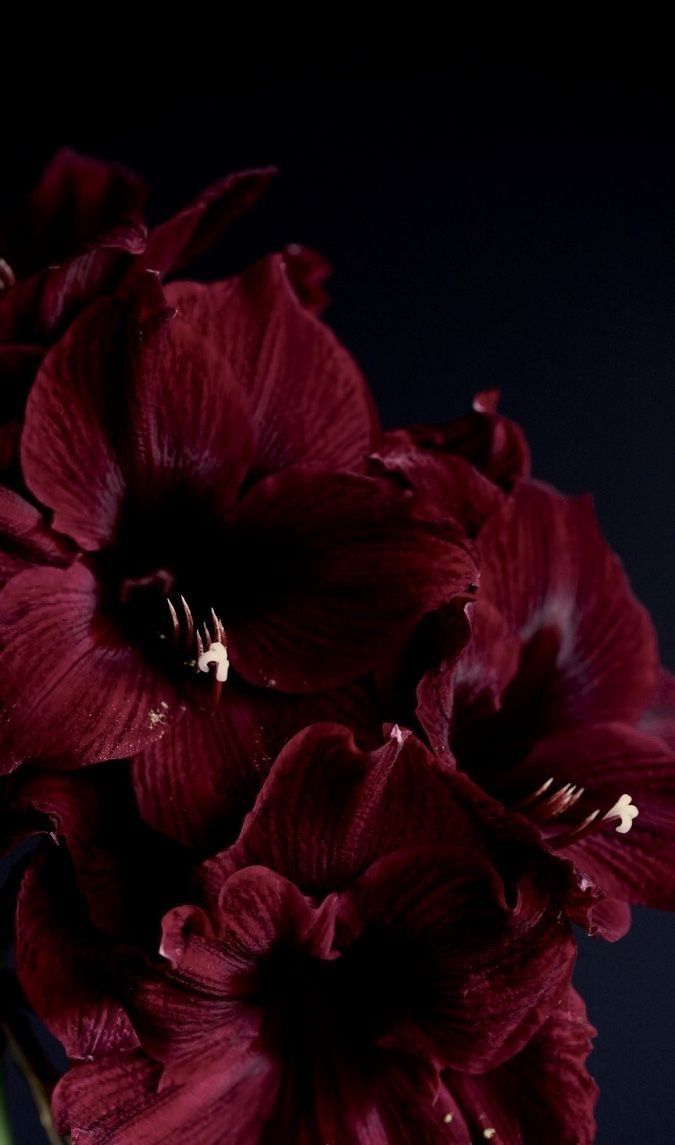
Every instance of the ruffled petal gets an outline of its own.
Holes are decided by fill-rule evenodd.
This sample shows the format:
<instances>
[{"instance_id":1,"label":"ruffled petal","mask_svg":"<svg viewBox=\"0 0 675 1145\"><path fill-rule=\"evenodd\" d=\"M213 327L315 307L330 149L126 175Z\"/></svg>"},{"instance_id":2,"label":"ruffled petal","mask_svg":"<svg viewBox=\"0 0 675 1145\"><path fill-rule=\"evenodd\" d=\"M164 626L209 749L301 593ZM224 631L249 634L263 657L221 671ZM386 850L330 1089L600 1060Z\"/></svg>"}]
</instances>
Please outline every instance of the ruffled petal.
<instances>
[{"instance_id":1,"label":"ruffled petal","mask_svg":"<svg viewBox=\"0 0 675 1145\"><path fill-rule=\"evenodd\" d=\"M592 1145L595 1140L594 1111L598 1093L597 1087L585 1068L585 1061L591 1051L595 1031L588 1022L583 1001L571 987L537 1034L524 1050L499 1069L480 1076L472 1076L451 1072L446 1075L446 1084L458 1100L476 1139L493 1140L501 1145L528 1145L547 1141L562 1145Z\"/></svg>"},{"instance_id":2,"label":"ruffled petal","mask_svg":"<svg viewBox=\"0 0 675 1145\"><path fill-rule=\"evenodd\" d=\"M75 765L130 755L161 736L182 708L173 687L145 662L138 650L127 642L100 611L96 579L86 567L79 563L66 570L46 568L25 571L13 578L0 594L0 695L2 734L2 762L5 772L26 759L58 760Z\"/></svg>"},{"instance_id":3,"label":"ruffled petal","mask_svg":"<svg viewBox=\"0 0 675 1145\"><path fill-rule=\"evenodd\" d=\"M493 482L506 489L511 489L518 479L528 476L530 471L530 452L522 429L514 422L498 413L499 390L491 390L476 394L471 414L442 424L413 426L407 431L416 445L425 450L437 451L463 457Z\"/></svg>"},{"instance_id":4,"label":"ruffled petal","mask_svg":"<svg viewBox=\"0 0 675 1145\"><path fill-rule=\"evenodd\" d=\"M167 286L167 297L183 317L216 345L218 353L230 361L235 377L248 393L258 432L255 469L258 474L300 463L342 468L358 466L378 434L376 416L368 390L353 360L328 330L301 305L288 281L280 256L265 260L239 276L207 287L183 282Z\"/></svg>"},{"instance_id":5,"label":"ruffled petal","mask_svg":"<svg viewBox=\"0 0 675 1145\"><path fill-rule=\"evenodd\" d=\"M478 818L480 794L464 777L439 763L417 739L396 727L388 743L372 753L357 748L350 730L332 725L317 725L297 734L281 753L235 845L202 868L204 881L215 892L225 873L253 863L262 863L285 875L307 893L322 894L344 887L379 857L399 848L452 838L467 848L482 842L482 822ZM295 809L289 820L288 807Z\"/></svg>"},{"instance_id":6,"label":"ruffled petal","mask_svg":"<svg viewBox=\"0 0 675 1145\"><path fill-rule=\"evenodd\" d=\"M382 717L368 689L360 685L311 696L298 696L255 690L231 679L212 713L192 709L161 739L138 754L132 762L132 776L139 809L147 823L206 856L229 844L238 834L245 814L251 807L263 781L282 746L299 730L322 719L341 720L357 730L361 741L379 741Z\"/></svg>"},{"instance_id":7,"label":"ruffled petal","mask_svg":"<svg viewBox=\"0 0 675 1145\"><path fill-rule=\"evenodd\" d=\"M504 496L500 489L462 457L430 452L417 446L408 431L400 430L385 434L379 452L369 458L370 465L377 472L382 470L417 495L422 503L433 507L436 511L451 516L461 524L469 536L475 536L490 515L503 504Z\"/></svg>"},{"instance_id":8,"label":"ruffled petal","mask_svg":"<svg viewBox=\"0 0 675 1145\"><path fill-rule=\"evenodd\" d=\"M373 864L345 896L337 929L342 944L362 936L371 965L380 967L380 982L396 987L398 1017L393 1015L394 1026L386 1036L387 1046L421 1053L459 1069L477 1073L495 1067L520 1050L544 1022L569 983L575 950L571 931L548 898L528 876L519 883L517 905L511 909L506 905L500 881L490 867L467 861L465 848L430 846L394 853ZM381 989L374 974L372 988Z\"/></svg>"},{"instance_id":9,"label":"ruffled petal","mask_svg":"<svg viewBox=\"0 0 675 1145\"><path fill-rule=\"evenodd\" d=\"M423 615L474 584L477 575L472 546L452 520L418 517L405 497L384 483L354 475L318 473L312 470L298 469L274 475L257 484L241 501L229 536L233 561L226 595L237 607L231 618L221 613L227 631L231 662L247 681L289 691L308 692L341 685L385 663Z\"/></svg>"}]
</instances>

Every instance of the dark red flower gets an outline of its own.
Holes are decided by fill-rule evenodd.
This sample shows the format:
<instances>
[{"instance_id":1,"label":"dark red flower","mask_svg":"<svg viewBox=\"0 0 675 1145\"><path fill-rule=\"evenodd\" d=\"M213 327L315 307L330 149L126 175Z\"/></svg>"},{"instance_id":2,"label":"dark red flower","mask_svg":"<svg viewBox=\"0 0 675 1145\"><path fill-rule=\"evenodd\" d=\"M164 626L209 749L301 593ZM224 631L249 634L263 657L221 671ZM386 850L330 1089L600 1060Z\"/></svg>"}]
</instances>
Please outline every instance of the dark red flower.
<instances>
[{"instance_id":1,"label":"dark red flower","mask_svg":"<svg viewBox=\"0 0 675 1145\"><path fill-rule=\"evenodd\" d=\"M147 193L141 178L125 168L62 149L49 163L38 186L0 230L0 466L7 469L16 456L14 446L29 387L43 354L82 308L148 268L166 277L196 259L262 195L274 173L272 169L236 173L216 183L176 215L148 232L142 213Z\"/></svg>"},{"instance_id":2,"label":"dark red flower","mask_svg":"<svg viewBox=\"0 0 675 1145\"><path fill-rule=\"evenodd\" d=\"M499 390L479 392L475 397L471 414L440 424L421 424L386 434L383 443L383 452L405 453L409 449L425 452L436 458L446 456L462 458L497 486L510 490L518 479L530 474L530 451L522 429L514 422L498 413Z\"/></svg>"},{"instance_id":3,"label":"dark red flower","mask_svg":"<svg viewBox=\"0 0 675 1145\"><path fill-rule=\"evenodd\" d=\"M0 594L0 692L5 770L30 757L80 763L132 754L158 738L192 698L197 707L212 706L228 671L253 687L307 694L346 684L374 668L398 646L421 616L476 579L472 550L458 526L435 512L423 516L390 482L353 473L377 433L370 398L353 362L327 329L303 309L288 286L280 259L270 259L235 279L209 287L178 283L167 290L179 313L169 309L153 275L139 280L129 300L102 300L77 319L45 360L30 394L21 446L24 477L33 495L53 512L53 528L71 551L67 568L60 555L17 572Z\"/></svg>"},{"instance_id":4,"label":"dark red flower","mask_svg":"<svg viewBox=\"0 0 675 1145\"><path fill-rule=\"evenodd\" d=\"M453 751L457 764L493 795L536 822L550 846L572 859L581 872L609 896L594 911L595 927L616 938L629 926L628 902L674 908L675 759L657 715L643 716L654 694L658 663L655 635L647 613L633 598L621 565L601 537L588 500L568 500L546 487L523 483L487 521L478 536L481 571L481 596L471 616L470 638L462 655L427 673L419 689L419 716L435 748Z\"/></svg>"},{"instance_id":5,"label":"dark red flower","mask_svg":"<svg viewBox=\"0 0 675 1145\"><path fill-rule=\"evenodd\" d=\"M173 909L164 920L161 953L166 962L147 970L136 964L115 1002L113 983L120 984L96 950L90 976L76 959L71 983L61 985L59 1011L41 992L53 948L42 918L55 904L31 875L23 887L18 924L18 966L27 993L49 1012L50 1025L68 1044L71 1056L97 1059L72 1068L56 1090L54 1104L60 1132L72 1131L74 1143L183 1141L196 1134L206 1142L356 1142L469 1141L468 1130L507 1088L498 1073L537 1036L542 1047L540 1077L532 1086L563 1127L566 1123L553 1089L546 1023L564 1025L574 944L568 927L538 872L525 861L511 866L505 882L486 857L485 824L473 785L396 727L387 746L370 755L357 750L346 730L313 727L295 738L278 759L236 844L201 868L201 904ZM578 1115L592 1118L592 1101L580 1103L586 1043L560 1034L557 1049L569 1054L570 1085ZM514 1095L507 1097L510 1122L521 1128L526 1116ZM135 1034L141 1048L129 1049Z\"/></svg>"}]
</instances>

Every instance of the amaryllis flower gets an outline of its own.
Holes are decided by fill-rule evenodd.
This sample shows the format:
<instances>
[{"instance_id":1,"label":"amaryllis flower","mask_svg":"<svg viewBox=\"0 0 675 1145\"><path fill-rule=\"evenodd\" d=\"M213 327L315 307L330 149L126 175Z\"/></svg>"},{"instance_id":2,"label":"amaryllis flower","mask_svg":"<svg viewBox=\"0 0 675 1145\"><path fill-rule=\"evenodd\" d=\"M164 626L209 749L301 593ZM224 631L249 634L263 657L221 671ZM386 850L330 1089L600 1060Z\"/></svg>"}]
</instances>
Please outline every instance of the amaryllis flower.
<instances>
[{"instance_id":1,"label":"amaryllis flower","mask_svg":"<svg viewBox=\"0 0 675 1145\"><path fill-rule=\"evenodd\" d=\"M470 638L463 654L426 674L419 690L419 717L434 747L453 751L458 765L493 795L530 818L540 829L549 846L573 860L580 872L609 896L594 910L595 927L616 938L629 926L628 902L671 908L675 907L675 760L655 711L650 725L645 712L654 697L658 663L655 635L648 615L633 597L619 562L600 535L587 499L569 500L543 486L524 483L489 518L478 535L481 569L481 596L472 613Z\"/></svg>"},{"instance_id":2,"label":"amaryllis flower","mask_svg":"<svg viewBox=\"0 0 675 1145\"><path fill-rule=\"evenodd\" d=\"M516 481L530 474L530 452L524 433L518 424L498 413L499 390L488 390L475 395L471 414L444 423L416 425L385 434L382 443L383 455L392 452L400 457L409 450L426 452L433 458L447 457L462 458L497 486L508 490L512 488Z\"/></svg>"},{"instance_id":3,"label":"amaryllis flower","mask_svg":"<svg viewBox=\"0 0 675 1145\"><path fill-rule=\"evenodd\" d=\"M99 948L89 976L84 953L69 984L62 980L57 1003L42 990L55 942L47 919L55 901L32 873L23 886L18 921L18 961L21 980L73 1057L90 1059L67 1072L53 1099L59 1129L81 1143L203 1140L207 1142L464 1142L505 1086L498 1075L537 1036L546 1047L546 1023L570 1024L569 977L575 946L556 897L549 898L539 873L526 862L510 864L507 881L486 858L482 810L472 783L439 762L416 740L395 727L388 745L371 754L358 751L345 729L313 727L296 737L278 758L237 843L201 868L199 901L170 911L164 919L160 959L150 968L134 962L118 976ZM593 1104L579 1102L588 1034L585 1043L561 1033L557 1052L568 1055L570 1088L582 1130ZM543 1054L538 1089L554 1112L549 1048ZM525 1124L515 1088L502 1115L518 1128Z\"/></svg>"},{"instance_id":4,"label":"amaryllis flower","mask_svg":"<svg viewBox=\"0 0 675 1145\"><path fill-rule=\"evenodd\" d=\"M196 201L148 232L142 213L147 194L143 180L124 167L77 154L65 148L54 157L26 202L0 228L0 468L7 468L14 458L14 447L30 382L44 351L86 304L118 287L122 281L148 268L166 276L200 256L241 215L249 209L265 190L274 172L268 169L236 173L207 188Z\"/></svg>"},{"instance_id":5,"label":"amaryllis flower","mask_svg":"<svg viewBox=\"0 0 675 1145\"><path fill-rule=\"evenodd\" d=\"M153 275L140 279L125 300L106 299L88 308L47 356L31 391L21 445L23 471L28 489L53 515L53 530L70 550L17 572L0 593L0 695L4 769L34 757L78 764L132 754L159 737L188 704L212 708L224 682L306 695L346 684L388 657L423 614L477 579L471 547L458 525L434 512L424 516L390 482L353 473L378 432L369 395L352 361L328 330L302 308L287 282L281 260L271 258L240 277L209 287L177 283L167 294L179 313L167 305ZM26 532L42 531L25 505Z\"/></svg>"}]
</instances>

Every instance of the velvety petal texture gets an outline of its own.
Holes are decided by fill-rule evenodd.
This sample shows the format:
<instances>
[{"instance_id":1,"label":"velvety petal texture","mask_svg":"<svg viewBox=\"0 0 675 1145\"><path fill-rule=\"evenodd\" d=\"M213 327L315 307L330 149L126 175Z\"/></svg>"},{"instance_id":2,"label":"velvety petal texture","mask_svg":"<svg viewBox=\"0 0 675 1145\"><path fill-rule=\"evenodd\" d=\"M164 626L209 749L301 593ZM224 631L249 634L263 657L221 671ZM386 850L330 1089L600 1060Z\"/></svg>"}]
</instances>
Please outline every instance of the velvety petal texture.
<instances>
[{"instance_id":1,"label":"velvety petal texture","mask_svg":"<svg viewBox=\"0 0 675 1145\"><path fill-rule=\"evenodd\" d=\"M369 392L353 360L331 333L302 306L288 280L281 255L264 260L236 278L211 286L177 283L167 287L167 298L183 317L217 345L218 351L229 360L235 375L248 394L258 427L258 441L255 466L257 474L297 463L344 467L358 466L377 437L377 420Z\"/></svg>"},{"instance_id":2,"label":"velvety petal texture","mask_svg":"<svg viewBox=\"0 0 675 1145\"><path fill-rule=\"evenodd\" d=\"M173 686L150 667L132 644L123 640L100 611L97 584L92 572L79 562L68 569L44 568L27 570L14 577L0 594L0 670L1 688L2 770L9 770L27 759L59 760L76 766L94 760L124 757L162 735L169 721L183 709Z\"/></svg>"}]
</instances>

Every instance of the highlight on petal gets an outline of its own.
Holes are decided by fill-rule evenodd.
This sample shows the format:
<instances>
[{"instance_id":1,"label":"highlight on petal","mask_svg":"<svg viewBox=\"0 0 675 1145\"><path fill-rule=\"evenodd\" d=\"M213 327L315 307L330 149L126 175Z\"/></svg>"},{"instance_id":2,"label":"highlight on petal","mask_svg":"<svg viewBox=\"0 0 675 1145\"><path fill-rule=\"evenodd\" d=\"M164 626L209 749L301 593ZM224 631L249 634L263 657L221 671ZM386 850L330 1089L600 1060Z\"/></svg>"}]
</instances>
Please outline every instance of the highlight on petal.
<instances>
[{"instance_id":1,"label":"highlight on petal","mask_svg":"<svg viewBox=\"0 0 675 1145\"><path fill-rule=\"evenodd\" d=\"M482 594L500 611L524 645L519 692L529 690L539 718L551 728L586 719L631 721L640 717L653 692L658 667L655 633L647 612L634 598L619 561L601 537L588 499L568 500L544 486L522 483L499 511L489 518L479 538Z\"/></svg>"}]
</instances>

